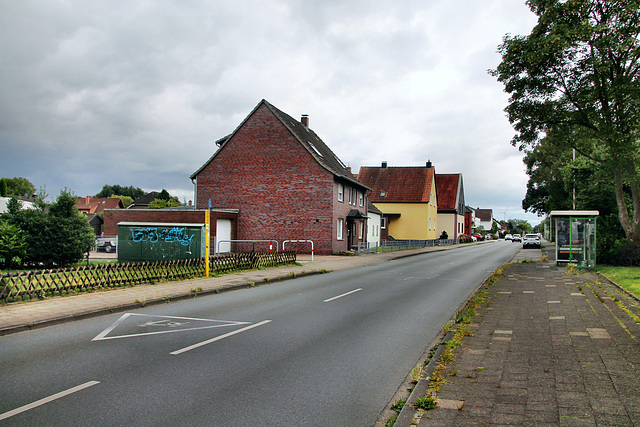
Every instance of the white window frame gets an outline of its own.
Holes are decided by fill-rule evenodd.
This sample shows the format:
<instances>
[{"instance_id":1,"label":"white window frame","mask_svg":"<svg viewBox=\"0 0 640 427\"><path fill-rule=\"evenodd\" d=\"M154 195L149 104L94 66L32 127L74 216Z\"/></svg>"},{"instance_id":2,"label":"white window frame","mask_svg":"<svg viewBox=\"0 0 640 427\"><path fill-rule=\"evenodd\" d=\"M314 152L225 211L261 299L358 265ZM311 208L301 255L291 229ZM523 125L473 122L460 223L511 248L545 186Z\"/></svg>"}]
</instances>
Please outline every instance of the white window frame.
<instances>
[{"instance_id":1,"label":"white window frame","mask_svg":"<svg viewBox=\"0 0 640 427\"><path fill-rule=\"evenodd\" d=\"M344 226L344 219L340 218L338 218L337 221L337 240L344 240L343 236Z\"/></svg>"},{"instance_id":2,"label":"white window frame","mask_svg":"<svg viewBox=\"0 0 640 427\"><path fill-rule=\"evenodd\" d=\"M385 217L381 217L381 229L386 229L387 227L387 218Z\"/></svg>"},{"instance_id":3,"label":"white window frame","mask_svg":"<svg viewBox=\"0 0 640 427\"><path fill-rule=\"evenodd\" d=\"M338 183L338 201L340 202L344 202L344 187L342 183Z\"/></svg>"}]
</instances>

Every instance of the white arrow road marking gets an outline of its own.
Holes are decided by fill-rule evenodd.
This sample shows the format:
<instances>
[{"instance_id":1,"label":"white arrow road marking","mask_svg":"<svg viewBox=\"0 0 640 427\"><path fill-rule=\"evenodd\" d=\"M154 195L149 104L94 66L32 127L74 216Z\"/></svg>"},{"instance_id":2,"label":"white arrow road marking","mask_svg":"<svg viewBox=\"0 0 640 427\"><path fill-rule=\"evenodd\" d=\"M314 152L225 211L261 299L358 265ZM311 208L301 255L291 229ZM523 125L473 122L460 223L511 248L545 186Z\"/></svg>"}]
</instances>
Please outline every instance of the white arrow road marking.
<instances>
[{"instance_id":1,"label":"white arrow road marking","mask_svg":"<svg viewBox=\"0 0 640 427\"><path fill-rule=\"evenodd\" d=\"M177 355L194 349L229 337L246 331L263 325L271 322L271 320L266 320L237 330L219 336L202 342L198 343L170 353L172 355Z\"/></svg>"},{"instance_id":2,"label":"white arrow road marking","mask_svg":"<svg viewBox=\"0 0 640 427\"><path fill-rule=\"evenodd\" d=\"M31 403L7 412L0 414L0 420L3 420L34 408L45 404L82 390L97 384L99 384L99 381L90 381L85 383L69 389Z\"/></svg>"},{"instance_id":3,"label":"white arrow road marking","mask_svg":"<svg viewBox=\"0 0 640 427\"><path fill-rule=\"evenodd\" d=\"M205 329L244 325L251 323L249 322L227 321L207 319L192 318L175 316L147 315L132 313L125 313L109 327L92 339L92 341L106 340L124 338L161 334L189 331ZM140 327L152 327L150 326L175 328L181 325L185 325L192 322L215 323L203 326L179 329L172 329L123 335L107 336L131 316L142 316L156 318L161 318L161 320L155 321L148 321L137 326ZM173 319L182 320L187 320L190 322L179 322Z\"/></svg>"}]
</instances>

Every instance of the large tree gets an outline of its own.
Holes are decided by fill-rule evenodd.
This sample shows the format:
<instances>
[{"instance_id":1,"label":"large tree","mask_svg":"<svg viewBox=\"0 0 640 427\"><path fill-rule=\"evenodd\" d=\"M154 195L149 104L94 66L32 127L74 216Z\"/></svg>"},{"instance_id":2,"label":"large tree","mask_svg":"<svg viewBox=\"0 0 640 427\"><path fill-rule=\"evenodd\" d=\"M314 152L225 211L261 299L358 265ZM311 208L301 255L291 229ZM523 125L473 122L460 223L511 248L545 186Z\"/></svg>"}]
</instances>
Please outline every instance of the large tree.
<instances>
[{"instance_id":1,"label":"large tree","mask_svg":"<svg viewBox=\"0 0 640 427\"><path fill-rule=\"evenodd\" d=\"M0 196L5 197L21 197L25 196L30 197L36 194L36 190L34 186L28 179L21 177L16 177L12 178L0 178Z\"/></svg>"},{"instance_id":2,"label":"large tree","mask_svg":"<svg viewBox=\"0 0 640 427\"><path fill-rule=\"evenodd\" d=\"M108 198L114 196L126 196L130 197L134 200L144 196L147 194L145 191L138 187L128 186L128 187L117 185L104 185L101 191L95 195L95 197L102 198Z\"/></svg>"},{"instance_id":3,"label":"large tree","mask_svg":"<svg viewBox=\"0 0 640 427\"><path fill-rule=\"evenodd\" d=\"M506 36L499 48L503 60L496 69L491 71L505 87L510 96L509 103L505 111L516 132L511 144L523 150L535 148L546 135L553 135L554 140L577 150L579 154L597 163L606 173L606 179L614 184L619 221L628 239L640 241L640 36L640 0L528 0L527 4L538 17L538 22L529 36Z\"/></svg>"}]
</instances>

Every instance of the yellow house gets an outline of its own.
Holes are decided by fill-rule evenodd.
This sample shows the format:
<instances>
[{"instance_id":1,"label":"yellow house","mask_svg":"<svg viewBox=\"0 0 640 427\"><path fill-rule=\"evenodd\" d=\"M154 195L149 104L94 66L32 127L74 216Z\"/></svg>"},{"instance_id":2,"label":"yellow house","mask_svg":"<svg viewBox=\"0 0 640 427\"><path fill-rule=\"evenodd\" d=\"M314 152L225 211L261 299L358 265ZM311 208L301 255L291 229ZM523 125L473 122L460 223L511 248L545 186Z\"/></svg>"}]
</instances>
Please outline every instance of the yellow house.
<instances>
[{"instance_id":1,"label":"yellow house","mask_svg":"<svg viewBox=\"0 0 640 427\"><path fill-rule=\"evenodd\" d=\"M439 238L437 219L437 196L435 183L436 179L435 170L430 161L423 167L388 167L386 161L379 167L361 167L358 176L358 180L373 190L368 199L383 213L381 235L382 239L392 238L398 240L431 240Z\"/></svg>"}]
</instances>

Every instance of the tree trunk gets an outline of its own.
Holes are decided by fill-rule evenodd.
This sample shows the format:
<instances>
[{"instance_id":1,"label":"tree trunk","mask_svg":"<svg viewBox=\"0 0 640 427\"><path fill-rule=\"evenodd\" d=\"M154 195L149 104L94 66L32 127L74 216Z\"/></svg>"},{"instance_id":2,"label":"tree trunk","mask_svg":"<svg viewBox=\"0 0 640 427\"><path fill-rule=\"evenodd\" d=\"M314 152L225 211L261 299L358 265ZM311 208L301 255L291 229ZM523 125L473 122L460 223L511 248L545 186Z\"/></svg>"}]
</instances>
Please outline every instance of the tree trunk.
<instances>
[{"instance_id":1,"label":"tree trunk","mask_svg":"<svg viewBox=\"0 0 640 427\"><path fill-rule=\"evenodd\" d=\"M630 217L625 198L623 174L619 168L614 171L614 178L616 199L618 210L618 215L620 223L625 233L626 238L635 242L640 242L640 192L636 183L632 182L630 186L632 195L632 208L633 218Z\"/></svg>"}]
</instances>

